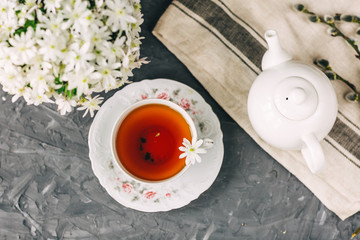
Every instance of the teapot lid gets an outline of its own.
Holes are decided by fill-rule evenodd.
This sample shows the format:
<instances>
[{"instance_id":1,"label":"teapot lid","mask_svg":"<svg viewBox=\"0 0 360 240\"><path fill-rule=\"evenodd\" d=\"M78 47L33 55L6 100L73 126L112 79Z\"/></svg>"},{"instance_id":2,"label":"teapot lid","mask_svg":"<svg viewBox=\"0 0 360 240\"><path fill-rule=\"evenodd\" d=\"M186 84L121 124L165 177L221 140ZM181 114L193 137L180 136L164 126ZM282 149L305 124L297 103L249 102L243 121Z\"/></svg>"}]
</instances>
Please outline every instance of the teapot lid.
<instances>
[{"instance_id":1,"label":"teapot lid","mask_svg":"<svg viewBox=\"0 0 360 240\"><path fill-rule=\"evenodd\" d=\"M291 76L284 79L279 83L275 90L273 97L274 103L276 107L280 114L289 119L298 121L306 119L314 114L318 106L318 96L317 92L314 87L310 82L303 78L295 76Z\"/></svg>"}]
</instances>

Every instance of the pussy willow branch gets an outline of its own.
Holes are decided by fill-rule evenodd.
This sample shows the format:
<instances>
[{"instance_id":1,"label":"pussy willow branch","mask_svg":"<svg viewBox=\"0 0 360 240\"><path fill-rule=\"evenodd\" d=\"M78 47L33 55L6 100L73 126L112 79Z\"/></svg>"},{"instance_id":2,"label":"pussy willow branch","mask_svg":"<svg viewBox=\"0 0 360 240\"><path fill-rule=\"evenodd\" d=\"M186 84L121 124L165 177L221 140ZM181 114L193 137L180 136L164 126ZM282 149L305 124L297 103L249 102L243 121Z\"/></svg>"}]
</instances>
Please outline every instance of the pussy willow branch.
<instances>
[{"instance_id":1,"label":"pussy willow branch","mask_svg":"<svg viewBox=\"0 0 360 240\"><path fill-rule=\"evenodd\" d=\"M354 95L352 101L358 102L360 99L360 93L357 89L356 86L342 77L334 71L327 60L323 59L318 59L314 61L314 64L318 66L327 76L330 80L338 80L344 82L352 91L353 89Z\"/></svg>"},{"instance_id":2,"label":"pussy willow branch","mask_svg":"<svg viewBox=\"0 0 360 240\"><path fill-rule=\"evenodd\" d=\"M310 15L309 20L316 23L316 22L320 22L325 24L331 27L332 30L331 35L334 36L339 36L346 40L350 46L354 49L357 54L355 57L360 60L360 51L356 42L357 41L355 41L344 34L341 31L335 24L334 18L332 17L327 17L327 18L317 15L314 13L305 8L305 6L301 4L298 4L294 7L299 11ZM336 20L341 20L341 14L337 14L335 17ZM355 21L353 22L359 22L359 18L355 16L354 17ZM349 15L342 15L345 16L351 16Z\"/></svg>"},{"instance_id":3,"label":"pussy willow branch","mask_svg":"<svg viewBox=\"0 0 360 240\"><path fill-rule=\"evenodd\" d=\"M352 22L360 24L360 18L354 15L348 15L336 14L335 17L328 16L324 17L317 15L305 8L305 6L301 4L298 4L294 6L299 11L310 15L309 20L313 22L319 22L327 25L331 27L331 36L339 36L346 40L347 43L354 49L356 53L355 57L360 60L360 51L357 44L355 40L353 40L341 32L341 30L335 25L335 21L341 21ZM358 102L360 99L360 93L357 89L355 85L350 82L342 77L333 70L328 61L324 59L316 60L313 62L327 75L330 80L339 80L345 83L354 93L353 99L351 100Z\"/></svg>"},{"instance_id":4,"label":"pussy willow branch","mask_svg":"<svg viewBox=\"0 0 360 240\"><path fill-rule=\"evenodd\" d=\"M341 14L337 13L336 15L335 13L334 20L339 21L351 22L360 24L360 17L356 16L357 15Z\"/></svg>"}]
</instances>

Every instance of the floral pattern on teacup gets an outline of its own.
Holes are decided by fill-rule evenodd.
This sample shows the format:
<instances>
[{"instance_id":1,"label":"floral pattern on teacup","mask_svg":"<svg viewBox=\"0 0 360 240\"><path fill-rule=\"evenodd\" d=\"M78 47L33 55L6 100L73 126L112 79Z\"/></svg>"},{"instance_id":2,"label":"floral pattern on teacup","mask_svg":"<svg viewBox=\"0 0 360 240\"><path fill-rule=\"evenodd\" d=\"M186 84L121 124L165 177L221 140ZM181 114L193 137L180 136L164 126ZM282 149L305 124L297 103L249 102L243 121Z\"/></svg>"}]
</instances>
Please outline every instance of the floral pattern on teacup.
<instances>
[{"instance_id":1,"label":"floral pattern on teacup","mask_svg":"<svg viewBox=\"0 0 360 240\"><path fill-rule=\"evenodd\" d=\"M156 88L152 88L151 91L146 92L140 94L140 98L139 96L135 101L140 101L146 99L152 98L168 100L177 104L182 107L185 111L187 111L190 116L194 122L198 125L197 127L200 132L203 132L207 130L206 124L202 121L199 121L199 119L202 119L203 112L201 110L197 109L197 105L198 101L195 99L190 98L186 97L187 93L183 93L184 89L178 88L171 90L167 88L162 89Z\"/></svg>"}]
</instances>

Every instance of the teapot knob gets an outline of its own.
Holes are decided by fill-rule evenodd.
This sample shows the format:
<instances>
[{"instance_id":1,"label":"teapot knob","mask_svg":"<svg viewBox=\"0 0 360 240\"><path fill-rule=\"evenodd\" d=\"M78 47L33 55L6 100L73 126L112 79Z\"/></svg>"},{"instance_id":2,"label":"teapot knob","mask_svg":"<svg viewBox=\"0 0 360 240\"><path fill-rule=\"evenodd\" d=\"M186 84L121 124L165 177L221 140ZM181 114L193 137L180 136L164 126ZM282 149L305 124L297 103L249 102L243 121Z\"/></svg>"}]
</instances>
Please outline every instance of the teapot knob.
<instances>
[{"instance_id":1,"label":"teapot knob","mask_svg":"<svg viewBox=\"0 0 360 240\"><path fill-rule=\"evenodd\" d=\"M276 88L275 92L273 96L275 105L278 111L285 117L291 120L295 120L300 121L309 118L316 111L318 104L318 96L316 91L314 87L310 82L303 78L294 76L283 79Z\"/></svg>"},{"instance_id":2,"label":"teapot knob","mask_svg":"<svg viewBox=\"0 0 360 240\"><path fill-rule=\"evenodd\" d=\"M306 99L307 96L305 90L303 88L299 87L296 87L290 91L288 100L291 101L293 101L294 104L299 104L303 103Z\"/></svg>"}]
</instances>

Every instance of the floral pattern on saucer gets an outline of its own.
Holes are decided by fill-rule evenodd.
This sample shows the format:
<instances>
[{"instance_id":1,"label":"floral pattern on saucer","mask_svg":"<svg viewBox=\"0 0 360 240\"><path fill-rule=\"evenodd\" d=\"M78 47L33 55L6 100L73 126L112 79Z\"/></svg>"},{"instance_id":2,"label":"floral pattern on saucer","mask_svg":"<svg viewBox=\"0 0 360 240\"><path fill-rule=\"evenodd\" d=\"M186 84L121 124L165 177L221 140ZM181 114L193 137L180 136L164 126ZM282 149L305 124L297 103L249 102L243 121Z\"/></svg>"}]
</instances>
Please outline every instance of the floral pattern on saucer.
<instances>
[{"instance_id":1,"label":"floral pattern on saucer","mask_svg":"<svg viewBox=\"0 0 360 240\"><path fill-rule=\"evenodd\" d=\"M162 79L157 79L153 80L144 80L140 82L131 84L119 91L112 97L105 102L95 117L90 129L89 136L89 154L93 170L100 183L113 198L124 206L138 210L148 212L166 211L184 206L199 196L203 192L211 186L219 172L222 163L223 155L223 149L222 134L219 121L211 108L198 93L189 87L183 84L172 80ZM113 165L110 147L110 139L112 128L117 118L125 108L134 103L149 98L157 98L171 101L181 106L191 117L194 121L198 134L199 138L210 138L214 140L214 147L204 154L202 163L191 166L182 176L168 183L148 184L144 184L129 178L125 175Z\"/></svg>"}]
</instances>

